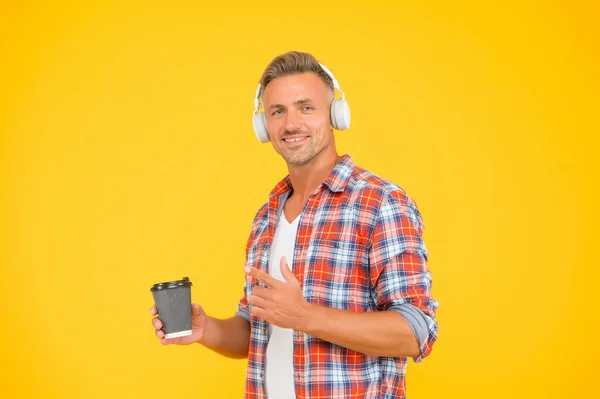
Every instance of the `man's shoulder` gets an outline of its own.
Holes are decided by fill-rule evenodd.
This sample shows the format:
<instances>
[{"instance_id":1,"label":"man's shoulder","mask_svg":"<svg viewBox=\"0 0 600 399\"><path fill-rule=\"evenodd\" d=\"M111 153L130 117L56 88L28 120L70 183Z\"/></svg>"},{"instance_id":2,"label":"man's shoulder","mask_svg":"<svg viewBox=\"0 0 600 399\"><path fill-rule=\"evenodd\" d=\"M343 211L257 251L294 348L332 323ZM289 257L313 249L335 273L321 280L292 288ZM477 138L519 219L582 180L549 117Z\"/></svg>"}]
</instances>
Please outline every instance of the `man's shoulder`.
<instances>
[{"instance_id":1,"label":"man's shoulder","mask_svg":"<svg viewBox=\"0 0 600 399\"><path fill-rule=\"evenodd\" d=\"M378 200L379 202L388 201L398 202L403 204L416 206L415 201L400 184L393 181L359 166L355 166L354 170L348 183L351 191L358 197L367 197L373 200Z\"/></svg>"},{"instance_id":2,"label":"man's shoulder","mask_svg":"<svg viewBox=\"0 0 600 399\"><path fill-rule=\"evenodd\" d=\"M261 205L259 207L255 214L252 224L253 226L260 222L262 220L267 218L268 214L268 207L269 201L267 200Z\"/></svg>"},{"instance_id":3,"label":"man's shoulder","mask_svg":"<svg viewBox=\"0 0 600 399\"><path fill-rule=\"evenodd\" d=\"M408 218L416 229L421 233L424 226L422 216L416 202L400 184L360 167L355 167L349 183L353 198L361 204L360 209L370 214L378 220L389 221L404 217Z\"/></svg>"}]
</instances>

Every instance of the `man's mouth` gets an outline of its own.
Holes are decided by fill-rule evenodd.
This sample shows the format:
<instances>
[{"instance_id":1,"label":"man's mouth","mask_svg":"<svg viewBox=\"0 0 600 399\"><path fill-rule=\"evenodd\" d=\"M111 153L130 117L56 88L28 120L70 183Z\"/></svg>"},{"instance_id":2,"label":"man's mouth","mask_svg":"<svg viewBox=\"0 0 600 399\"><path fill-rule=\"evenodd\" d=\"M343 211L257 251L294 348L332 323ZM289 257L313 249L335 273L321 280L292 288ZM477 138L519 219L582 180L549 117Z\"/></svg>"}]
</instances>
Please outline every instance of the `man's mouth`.
<instances>
[{"instance_id":1,"label":"man's mouth","mask_svg":"<svg viewBox=\"0 0 600 399\"><path fill-rule=\"evenodd\" d=\"M302 136L296 136L283 138L283 141L287 143L297 143L305 141L309 136L304 135Z\"/></svg>"}]
</instances>

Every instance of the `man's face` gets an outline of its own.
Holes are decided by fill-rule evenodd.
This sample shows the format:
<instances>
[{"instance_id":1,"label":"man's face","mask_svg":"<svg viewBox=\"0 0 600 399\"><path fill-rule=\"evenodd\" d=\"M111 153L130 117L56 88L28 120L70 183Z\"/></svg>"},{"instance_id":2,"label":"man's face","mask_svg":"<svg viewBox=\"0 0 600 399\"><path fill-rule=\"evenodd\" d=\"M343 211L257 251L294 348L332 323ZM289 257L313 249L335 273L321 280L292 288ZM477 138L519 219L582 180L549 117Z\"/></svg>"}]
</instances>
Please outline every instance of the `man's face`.
<instances>
[{"instance_id":1,"label":"man's face","mask_svg":"<svg viewBox=\"0 0 600 399\"><path fill-rule=\"evenodd\" d=\"M333 98L331 91L318 75L314 73L304 73L277 78L270 82L264 92L264 106L268 130L271 142L275 149L285 160L289 165L300 166L307 164L325 149L333 145L333 135L330 117L330 105Z\"/></svg>"}]
</instances>

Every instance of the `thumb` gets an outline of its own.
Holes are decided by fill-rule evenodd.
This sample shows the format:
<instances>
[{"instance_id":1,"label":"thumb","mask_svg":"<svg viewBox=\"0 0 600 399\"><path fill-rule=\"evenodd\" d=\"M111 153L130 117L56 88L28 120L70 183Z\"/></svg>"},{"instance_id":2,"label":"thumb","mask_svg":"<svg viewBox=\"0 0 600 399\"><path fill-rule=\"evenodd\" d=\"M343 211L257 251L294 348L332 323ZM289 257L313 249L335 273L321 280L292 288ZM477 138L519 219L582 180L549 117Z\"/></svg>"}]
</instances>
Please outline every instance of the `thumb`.
<instances>
[{"instance_id":1,"label":"thumb","mask_svg":"<svg viewBox=\"0 0 600 399\"><path fill-rule=\"evenodd\" d=\"M204 312L201 306L195 303L193 303L192 306L192 316L198 316L202 314Z\"/></svg>"},{"instance_id":2,"label":"thumb","mask_svg":"<svg viewBox=\"0 0 600 399\"><path fill-rule=\"evenodd\" d=\"M283 278L284 277L285 281L289 283L292 282L297 282L297 281L294 275L289 267L285 256L282 256L280 262L280 267Z\"/></svg>"}]
</instances>

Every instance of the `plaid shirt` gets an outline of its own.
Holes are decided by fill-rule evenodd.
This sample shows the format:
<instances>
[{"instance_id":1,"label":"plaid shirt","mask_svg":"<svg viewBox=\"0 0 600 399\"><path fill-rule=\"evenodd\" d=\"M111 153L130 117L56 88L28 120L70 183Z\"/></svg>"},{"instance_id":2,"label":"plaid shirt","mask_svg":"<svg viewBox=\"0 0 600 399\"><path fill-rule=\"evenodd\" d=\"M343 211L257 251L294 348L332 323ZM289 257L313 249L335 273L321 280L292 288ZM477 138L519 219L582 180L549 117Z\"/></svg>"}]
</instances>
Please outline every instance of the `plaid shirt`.
<instances>
[{"instance_id":1,"label":"plaid shirt","mask_svg":"<svg viewBox=\"0 0 600 399\"><path fill-rule=\"evenodd\" d=\"M417 307L426 315L428 322L428 334L420 348L420 355L412 360L419 362L429 354L437 337L435 314L438 304L431 296L431 280L427 265L427 251L422 240L423 222L415 203L401 188L355 165L350 155L344 155L329 176L309 198L300 216L293 262L291 269L300 283L306 300L313 303L354 312L396 310L403 304L411 304ZM294 330L294 347L293 354L296 398L405 398L405 373L408 358L374 356L357 352ZM270 193L268 201L259 210L253 222L246 248L246 265L268 272L269 252L282 206L292 189L289 177L285 177ZM248 399L267 398L265 386L265 365L268 340L268 322L251 315L251 331L245 392ZM239 312L249 314L248 301L254 286L263 284L248 276L244 288L244 295L239 304Z\"/></svg>"}]
</instances>

